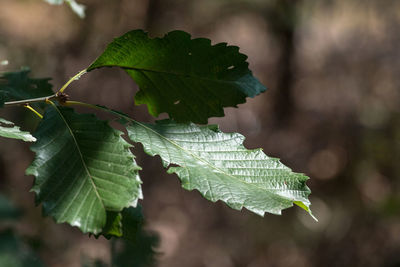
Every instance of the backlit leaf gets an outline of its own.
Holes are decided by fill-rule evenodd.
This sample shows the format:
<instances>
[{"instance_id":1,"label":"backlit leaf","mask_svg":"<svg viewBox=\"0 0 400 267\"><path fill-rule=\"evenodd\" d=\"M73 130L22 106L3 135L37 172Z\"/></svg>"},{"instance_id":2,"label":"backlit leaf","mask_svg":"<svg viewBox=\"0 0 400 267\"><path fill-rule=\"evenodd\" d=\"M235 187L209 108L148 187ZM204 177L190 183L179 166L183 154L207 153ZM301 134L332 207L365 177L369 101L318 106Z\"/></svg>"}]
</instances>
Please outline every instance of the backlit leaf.
<instances>
[{"instance_id":1,"label":"backlit leaf","mask_svg":"<svg viewBox=\"0 0 400 267\"><path fill-rule=\"evenodd\" d=\"M211 40L203 38L191 39L190 35L182 31L174 31L169 33L162 38L149 38L147 34L141 30L135 30L115 39L107 48L103 54L89 67L88 71L102 67L111 67L115 66L123 68L136 82L139 86L140 90L135 97L136 104L147 104L150 113L154 116L166 111L175 121L203 123L207 123L208 118L216 116L224 116L223 107L234 107L246 101L246 97L254 97L267 89L254 77L248 68L247 57L239 52L239 48L235 46L229 46L225 43L211 45Z\"/></svg>"},{"instance_id":2,"label":"backlit leaf","mask_svg":"<svg viewBox=\"0 0 400 267\"><path fill-rule=\"evenodd\" d=\"M8 138L18 139L29 142L34 142L37 140L30 133L25 131L21 131L19 127L14 125L15 124L11 122L4 119L0 118L0 136Z\"/></svg>"},{"instance_id":3,"label":"backlit leaf","mask_svg":"<svg viewBox=\"0 0 400 267\"><path fill-rule=\"evenodd\" d=\"M222 133L215 125L205 126L197 126L193 124L179 124L168 120L158 121L155 125L142 123L131 120L127 125L128 135L133 141L142 143L146 153L153 156L160 155L164 166L168 168L168 173L176 173L182 181L182 186L188 190L197 189L207 199L214 202L220 200L224 201L232 208L239 210L244 207L262 216L266 212L280 215L282 210L296 204L310 213L308 196L310 191L306 184L307 176L294 172L283 164L277 159L268 157L261 149L249 150L243 146L244 137L236 133Z\"/></svg>"}]
</instances>

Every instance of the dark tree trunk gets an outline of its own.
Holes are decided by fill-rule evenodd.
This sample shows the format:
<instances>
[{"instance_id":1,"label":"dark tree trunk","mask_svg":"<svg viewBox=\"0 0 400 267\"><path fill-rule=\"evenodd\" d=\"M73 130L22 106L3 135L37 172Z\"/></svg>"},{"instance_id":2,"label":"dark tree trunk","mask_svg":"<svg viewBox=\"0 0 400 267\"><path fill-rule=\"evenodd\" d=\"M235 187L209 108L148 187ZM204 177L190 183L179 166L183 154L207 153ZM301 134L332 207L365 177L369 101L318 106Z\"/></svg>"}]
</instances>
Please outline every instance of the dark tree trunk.
<instances>
[{"instance_id":1,"label":"dark tree trunk","mask_svg":"<svg viewBox=\"0 0 400 267\"><path fill-rule=\"evenodd\" d=\"M277 125L283 125L292 117L294 110L294 105L292 97L292 90L295 74L295 68L294 64L295 54L295 39L297 16L297 11L301 2L300 0L278 0L267 10L266 19L277 41L280 48L280 56L277 65L277 85L275 89L274 110Z\"/></svg>"}]
</instances>

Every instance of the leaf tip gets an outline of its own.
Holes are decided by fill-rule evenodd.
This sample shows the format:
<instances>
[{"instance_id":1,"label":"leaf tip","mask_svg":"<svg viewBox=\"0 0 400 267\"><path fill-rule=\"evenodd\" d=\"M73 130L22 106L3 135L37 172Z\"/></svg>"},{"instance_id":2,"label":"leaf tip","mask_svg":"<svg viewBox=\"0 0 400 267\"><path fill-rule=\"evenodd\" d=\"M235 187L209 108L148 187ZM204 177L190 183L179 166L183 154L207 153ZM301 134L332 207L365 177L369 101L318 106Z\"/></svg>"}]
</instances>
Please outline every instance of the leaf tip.
<instances>
[{"instance_id":1,"label":"leaf tip","mask_svg":"<svg viewBox=\"0 0 400 267\"><path fill-rule=\"evenodd\" d=\"M318 221L318 220L312 213L311 209L309 207L310 203L306 204L300 201L294 201L293 203L305 210L317 223Z\"/></svg>"},{"instance_id":2,"label":"leaf tip","mask_svg":"<svg viewBox=\"0 0 400 267\"><path fill-rule=\"evenodd\" d=\"M309 213L312 218L317 222L319 222L317 218L311 213L311 210Z\"/></svg>"}]
</instances>

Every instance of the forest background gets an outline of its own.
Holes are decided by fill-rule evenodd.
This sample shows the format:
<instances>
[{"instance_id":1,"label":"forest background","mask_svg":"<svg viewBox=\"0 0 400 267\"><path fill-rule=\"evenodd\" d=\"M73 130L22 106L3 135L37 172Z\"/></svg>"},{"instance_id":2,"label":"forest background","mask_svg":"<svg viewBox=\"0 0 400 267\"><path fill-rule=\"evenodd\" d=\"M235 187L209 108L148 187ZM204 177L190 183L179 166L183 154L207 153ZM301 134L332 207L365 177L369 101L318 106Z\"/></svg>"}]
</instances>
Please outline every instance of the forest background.
<instances>
[{"instance_id":1,"label":"forest background","mask_svg":"<svg viewBox=\"0 0 400 267\"><path fill-rule=\"evenodd\" d=\"M59 88L68 78L91 63L112 39L132 29L145 29L153 36L159 36L176 29L187 31L194 37L209 37L214 43L223 42L239 46L241 52L249 56L250 69L270 90L235 109L226 108L226 117L210 119L210 123L218 123L224 132L239 132L247 137L245 144L248 148L262 147L267 155L281 158L284 164L311 177L307 184L312 189L311 208L320 221L315 223L304 211L295 207L284 211L282 216L267 215L263 218L246 211L238 212L219 202L214 204L203 199L199 193L181 190L177 177L165 174L158 158L145 157L140 145L135 149L139 155L136 161L146 170L141 172L144 194L143 208L147 223L146 228L159 233L160 243L157 247L159 266L202 266L219 267L242 266L400 266L400 52L400 2L392 0L379 1L343 0L334 1L300 0L202 0L117 0L109 1L81 0L86 7L86 18L81 19L66 6L52 6L40 0L0 0L0 61L8 59L8 66L0 66L0 71L15 70L28 65L32 70L32 77L51 77L55 89ZM29 192L33 178L24 176L24 171L34 157L27 144L2 138L0 148L0 193L8 197L24 213L16 227L20 235L36 242L38 254L48 266L80 266L83 258L109 259L108 241L82 235L80 231L67 225L56 225L51 218L42 218L41 209L34 206L34 194ZM103 104L122 111L141 121L155 121L148 114L145 106L132 106L132 98L138 89L128 76L120 69L101 69L74 83L74 98L91 103ZM7 109L7 117L15 121L22 117L28 123L34 116L26 111Z\"/></svg>"}]
</instances>

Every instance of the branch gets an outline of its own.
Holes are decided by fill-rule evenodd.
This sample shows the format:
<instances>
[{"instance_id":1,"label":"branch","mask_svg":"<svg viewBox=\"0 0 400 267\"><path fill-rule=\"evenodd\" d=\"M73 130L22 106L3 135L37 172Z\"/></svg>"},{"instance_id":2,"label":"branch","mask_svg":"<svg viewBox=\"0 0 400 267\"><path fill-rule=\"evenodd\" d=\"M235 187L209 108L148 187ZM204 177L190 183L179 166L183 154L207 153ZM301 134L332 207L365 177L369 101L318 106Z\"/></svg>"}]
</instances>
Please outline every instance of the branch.
<instances>
[{"instance_id":1,"label":"branch","mask_svg":"<svg viewBox=\"0 0 400 267\"><path fill-rule=\"evenodd\" d=\"M4 105L4 107L12 106L25 105L40 102L45 102L49 100L58 98L59 96L58 94L54 94L49 96L37 98L20 100L16 101L5 102Z\"/></svg>"}]
</instances>

